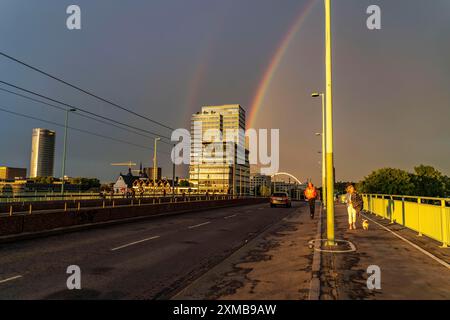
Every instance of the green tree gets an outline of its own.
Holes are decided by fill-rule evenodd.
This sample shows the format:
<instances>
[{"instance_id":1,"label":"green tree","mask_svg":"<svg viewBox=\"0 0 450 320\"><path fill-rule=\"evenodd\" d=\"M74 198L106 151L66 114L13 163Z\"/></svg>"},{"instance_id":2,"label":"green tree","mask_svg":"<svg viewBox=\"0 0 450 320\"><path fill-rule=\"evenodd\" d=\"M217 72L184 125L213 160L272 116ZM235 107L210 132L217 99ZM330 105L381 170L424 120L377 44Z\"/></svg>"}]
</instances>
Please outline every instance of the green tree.
<instances>
[{"instance_id":1,"label":"green tree","mask_svg":"<svg viewBox=\"0 0 450 320\"><path fill-rule=\"evenodd\" d=\"M444 175L433 167L424 165L420 165L414 168L414 173L409 173L403 170L392 168L385 168L374 171L370 175L366 177L357 185L357 189L361 192L368 193L386 194L395 195L406 195L436 197L448 197L450 194L450 178Z\"/></svg>"},{"instance_id":2,"label":"green tree","mask_svg":"<svg viewBox=\"0 0 450 320\"><path fill-rule=\"evenodd\" d=\"M39 176L32 179L35 183L40 184L51 184L53 183L55 179L52 177L43 176Z\"/></svg>"},{"instance_id":3,"label":"green tree","mask_svg":"<svg viewBox=\"0 0 450 320\"><path fill-rule=\"evenodd\" d=\"M357 189L361 192L368 193L382 194L401 195L413 195L415 191L415 186L413 182L413 176L409 173L405 171L400 169L390 168L383 168L373 172L357 185Z\"/></svg>"},{"instance_id":4,"label":"green tree","mask_svg":"<svg viewBox=\"0 0 450 320\"><path fill-rule=\"evenodd\" d=\"M450 177L446 176L444 176L443 179L445 187L445 197L450 197Z\"/></svg>"},{"instance_id":5,"label":"green tree","mask_svg":"<svg viewBox=\"0 0 450 320\"><path fill-rule=\"evenodd\" d=\"M69 181L70 184L79 185L82 190L96 189L100 188L101 185L99 180L96 178L89 178L81 177L77 177L75 178L70 178Z\"/></svg>"},{"instance_id":6,"label":"green tree","mask_svg":"<svg viewBox=\"0 0 450 320\"><path fill-rule=\"evenodd\" d=\"M437 170L431 166L421 165L414 168L415 174L413 177L413 181L415 188L415 195L434 197L444 197L446 193L447 181L448 177L443 176L442 173Z\"/></svg>"},{"instance_id":7,"label":"green tree","mask_svg":"<svg viewBox=\"0 0 450 320\"><path fill-rule=\"evenodd\" d=\"M342 194L346 193L346 188L348 184L350 184L357 185L353 182L349 182L339 181L335 183L335 185L334 189L335 193Z\"/></svg>"},{"instance_id":8,"label":"green tree","mask_svg":"<svg viewBox=\"0 0 450 320\"><path fill-rule=\"evenodd\" d=\"M190 185L190 184L188 180L182 180L179 182L179 186L182 187L189 187Z\"/></svg>"}]
</instances>

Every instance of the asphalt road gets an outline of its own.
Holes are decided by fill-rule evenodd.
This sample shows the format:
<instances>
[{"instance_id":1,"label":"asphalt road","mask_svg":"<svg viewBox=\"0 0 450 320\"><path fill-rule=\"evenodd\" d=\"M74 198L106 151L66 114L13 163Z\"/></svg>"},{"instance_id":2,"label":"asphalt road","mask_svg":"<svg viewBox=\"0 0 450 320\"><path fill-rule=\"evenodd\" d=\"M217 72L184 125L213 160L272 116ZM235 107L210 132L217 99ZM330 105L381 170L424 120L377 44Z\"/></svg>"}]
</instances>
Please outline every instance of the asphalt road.
<instances>
[{"instance_id":1,"label":"asphalt road","mask_svg":"<svg viewBox=\"0 0 450 320\"><path fill-rule=\"evenodd\" d=\"M253 205L218 209L178 215L84 231L0 245L0 299L166 299L244 245L247 241L293 212L298 205L294 204L293 208L270 208L268 204ZM78 265L81 270L81 290L68 290L66 284L69 275L66 271L69 265Z\"/></svg>"}]
</instances>

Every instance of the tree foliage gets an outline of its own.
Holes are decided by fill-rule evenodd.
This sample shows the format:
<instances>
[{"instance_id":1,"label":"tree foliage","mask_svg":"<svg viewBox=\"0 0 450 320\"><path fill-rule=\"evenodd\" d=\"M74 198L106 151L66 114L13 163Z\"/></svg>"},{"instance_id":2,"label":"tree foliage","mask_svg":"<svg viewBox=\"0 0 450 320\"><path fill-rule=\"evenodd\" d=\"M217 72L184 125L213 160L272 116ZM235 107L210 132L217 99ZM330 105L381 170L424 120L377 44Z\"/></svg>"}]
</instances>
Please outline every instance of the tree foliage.
<instances>
[{"instance_id":1,"label":"tree foliage","mask_svg":"<svg viewBox=\"0 0 450 320\"><path fill-rule=\"evenodd\" d=\"M179 186L182 187L189 187L190 185L190 184L188 180L182 180L179 182Z\"/></svg>"},{"instance_id":2,"label":"tree foliage","mask_svg":"<svg viewBox=\"0 0 450 320\"><path fill-rule=\"evenodd\" d=\"M374 171L360 182L357 187L360 192L366 193L398 195L426 196L431 197L444 197L450 195L450 178L446 176L431 166L421 165L414 168L414 174L400 169L392 168L384 168Z\"/></svg>"},{"instance_id":3,"label":"tree foliage","mask_svg":"<svg viewBox=\"0 0 450 320\"><path fill-rule=\"evenodd\" d=\"M101 186L100 181L96 178L91 178L78 177L74 178L69 178L68 181L70 184L79 185L80 185L81 189L84 190L95 189L100 187Z\"/></svg>"},{"instance_id":4,"label":"tree foliage","mask_svg":"<svg viewBox=\"0 0 450 320\"><path fill-rule=\"evenodd\" d=\"M53 177L49 176L40 176L30 179L36 183L41 184L51 184L56 180Z\"/></svg>"}]
</instances>

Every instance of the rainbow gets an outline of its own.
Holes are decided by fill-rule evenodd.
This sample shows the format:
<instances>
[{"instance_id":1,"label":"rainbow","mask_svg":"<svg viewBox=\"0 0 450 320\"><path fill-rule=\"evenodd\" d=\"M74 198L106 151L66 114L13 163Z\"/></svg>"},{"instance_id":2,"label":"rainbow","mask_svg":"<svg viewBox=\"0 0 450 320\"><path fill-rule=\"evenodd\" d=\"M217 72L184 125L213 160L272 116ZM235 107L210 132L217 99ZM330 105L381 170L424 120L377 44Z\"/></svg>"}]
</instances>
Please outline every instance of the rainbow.
<instances>
[{"instance_id":1,"label":"rainbow","mask_svg":"<svg viewBox=\"0 0 450 320\"><path fill-rule=\"evenodd\" d=\"M316 0L310 0L303 8L290 27L277 48L267 68L264 73L262 80L260 82L252 101L248 118L247 128L252 128L254 124L257 114L263 103L269 87L274 76L282 60L292 41L314 4Z\"/></svg>"}]
</instances>

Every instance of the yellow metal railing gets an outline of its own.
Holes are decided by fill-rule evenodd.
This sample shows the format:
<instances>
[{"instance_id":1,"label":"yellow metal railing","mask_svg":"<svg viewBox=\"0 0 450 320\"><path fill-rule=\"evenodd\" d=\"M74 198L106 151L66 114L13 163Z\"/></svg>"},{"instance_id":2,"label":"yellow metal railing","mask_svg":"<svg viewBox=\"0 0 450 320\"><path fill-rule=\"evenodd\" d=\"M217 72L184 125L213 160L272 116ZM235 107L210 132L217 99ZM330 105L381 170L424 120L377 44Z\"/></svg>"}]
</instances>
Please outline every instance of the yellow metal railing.
<instances>
[{"instance_id":1,"label":"yellow metal railing","mask_svg":"<svg viewBox=\"0 0 450 320\"><path fill-rule=\"evenodd\" d=\"M364 205L364 209L377 215L389 220L393 223L400 224L417 232L420 236L424 235L441 242L443 247L450 247L450 198L442 198L422 197L391 195L369 194L363 194Z\"/></svg>"}]
</instances>

